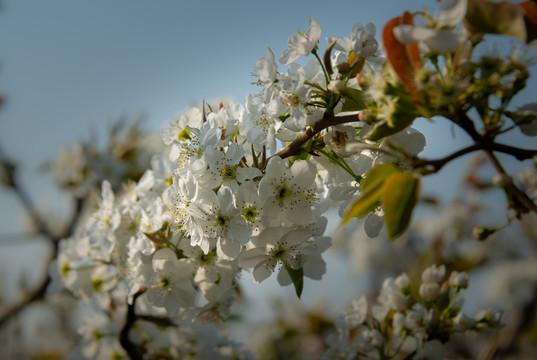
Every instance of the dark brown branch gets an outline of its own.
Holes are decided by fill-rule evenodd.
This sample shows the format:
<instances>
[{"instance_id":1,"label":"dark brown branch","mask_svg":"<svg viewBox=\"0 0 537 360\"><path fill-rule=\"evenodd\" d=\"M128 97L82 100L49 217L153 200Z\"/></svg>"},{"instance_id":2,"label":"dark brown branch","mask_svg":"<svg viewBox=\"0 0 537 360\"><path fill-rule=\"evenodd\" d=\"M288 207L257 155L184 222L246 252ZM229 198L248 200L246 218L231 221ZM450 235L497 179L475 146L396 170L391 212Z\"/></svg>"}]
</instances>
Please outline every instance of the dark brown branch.
<instances>
[{"instance_id":1,"label":"dark brown branch","mask_svg":"<svg viewBox=\"0 0 537 360\"><path fill-rule=\"evenodd\" d=\"M440 159L430 160L421 160L417 158L410 158L406 163L413 168L429 167L434 172L438 172L441 168L449 162L457 158L472 152L480 150L500 152L514 156L517 159L521 161L537 156L537 150L530 150L522 149L490 141L484 141L462 149L452 154Z\"/></svg>"},{"instance_id":2,"label":"dark brown branch","mask_svg":"<svg viewBox=\"0 0 537 360\"><path fill-rule=\"evenodd\" d=\"M501 175L507 175L507 173L496 156L494 155L493 151L503 152L514 156L521 161L535 156L535 150L525 150L501 144L494 143L490 138L485 135L481 135L476 129L474 124L466 113L459 113L456 118L451 120L465 130L475 143L482 148L496 170ZM526 213L532 211L537 213L537 205L521 190L514 184L508 184L504 189L510 205L514 209L519 213Z\"/></svg>"},{"instance_id":3,"label":"dark brown branch","mask_svg":"<svg viewBox=\"0 0 537 360\"><path fill-rule=\"evenodd\" d=\"M423 160L416 158L409 158L407 161L407 165L413 168L423 168L423 167L431 169L432 172L437 172L445 165L449 162L457 158L467 154L482 149L477 143L473 145L462 149L450 155L440 159L432 160Z\"/></svg>"},{"instance_id":4,"label":"dark brown branch","mask_svg":"<svg viewBox=\"0 0 537 360\"><path fill-rule=\"evenodd\" d=\"M337 116L330 116L325 113L322 119L316 123L313 127L309 127L305 132L300 135L290 144L272 156L278 156L284 159L291 156L298 155L300 151L301 146L314 136L323 130L331 126L352 122L359 121L356 114L351 115Z\"/></svg>"},{"instance_id":5,"label":"dark brown branch","mask_svg":"<svg viewBox=\"0 0 537 360\"><path fill-rule=\"evenodd\" d=\"M37 286L28 292L18 301L10 305L5 306L0 315L0 327L1 327L31 303L43 299L46 293L47 288L51 281L48 271L51 262L57 257L59 241L63 238L69 237L73 232L84 207L85 202L85 198L76 198L74 210L64 230L57 234L50 230L30 199L30 198L18 180L17 175L17 168L15 164L6 157L0 148L0 160L4 169L7 169L7 174L8 180L6 184L15 194L32 220L36 228L37 235L44 237L51 245L52 254L46 264L44 272L45 276Z\"/></svg>"},{"instance_id":6,"label":"dark brown branch","mask_svg":"<svg viewBox=\"0 0 537 360\"><path fill-rule=\"evenodd\" d=\"M142 360L143 357L136 345L130 340L129 335L130 331L137 319L137 316L135 312L135 306L137 298L143 294L147 289L143 288L133 295L133 299L131 304L128 304L127 313L125 321L122 326L119 335L119 341L121 345L128 355L131 360Z\"/></svg>"},{"instance_id":7,"label":"dark brown branch","mask_svg":"<svg viewBox=\"0 0 537 360\"><path fill-rule=\"evenodd\" d=\"M512 183L504 187L506 194L510 200L511 206L517 211L521 213L526 213L532 211L537 213L537 206L528 196L528 195L518 188L515 184ZM499 174L507 174L503 167L495 155L489 150L485 150L488 157Z\"/></svg>"},{"instance_id":8,"label":"dark brown branch","mask_svg":"<svg viewBox=\"0 0 537 360\"><path fill-rule=\"evenodd\" d=\"M42 299L46 293L47 286L48 286L51 280L48 275L45 279L43 279L39 285L30 291L21 299L17 302L12 304L5 307L0 315L0 328L3 326L12 318L25 308L26 306L35 301Z\"/></svg>"},{"instance_id":9,"label":"dark brown branch","mask_svg":"<svg viewBox=\"0 0 537 360\"><path fill-rule=\"evenodd\" d=\"M150 315L149 315L139 314L141 315L137 315L137 319L153 323L159 326L164 327L177 327L179 326L175 323L169 318Z\"/></svg>"},{"instance_id":10,"label":"dark brown branch","mask_svg":"<svg viewBox=\"0 0 537 360\"><path fill-rule=\"evenodd\" d=\"M483 142L481 144L483 149L499 152L507 154L514 156L517 160L521 161L533 158L533 157L537 156L537 150L523 149L515 147L494 142Z\"/></svg>"}]
</instances>

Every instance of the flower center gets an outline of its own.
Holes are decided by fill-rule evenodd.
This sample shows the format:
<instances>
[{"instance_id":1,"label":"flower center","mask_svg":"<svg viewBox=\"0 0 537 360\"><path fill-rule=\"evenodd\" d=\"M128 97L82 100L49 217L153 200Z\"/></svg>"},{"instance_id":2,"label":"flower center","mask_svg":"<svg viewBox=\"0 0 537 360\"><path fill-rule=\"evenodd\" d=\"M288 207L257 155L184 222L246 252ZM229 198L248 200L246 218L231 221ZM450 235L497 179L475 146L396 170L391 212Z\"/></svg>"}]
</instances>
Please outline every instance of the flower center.
<instances>
[{"instance_id":1,"label":"flower center","mask_svg":"<svg viewBox=\"0 0 537 360\"><path fill-rule=\"evenodd\" d=\"M257 216L257 209L254 207L249 207L244 209L242 214L245 219L249 222L252 222Z\"/></svg>"}]
</instances>

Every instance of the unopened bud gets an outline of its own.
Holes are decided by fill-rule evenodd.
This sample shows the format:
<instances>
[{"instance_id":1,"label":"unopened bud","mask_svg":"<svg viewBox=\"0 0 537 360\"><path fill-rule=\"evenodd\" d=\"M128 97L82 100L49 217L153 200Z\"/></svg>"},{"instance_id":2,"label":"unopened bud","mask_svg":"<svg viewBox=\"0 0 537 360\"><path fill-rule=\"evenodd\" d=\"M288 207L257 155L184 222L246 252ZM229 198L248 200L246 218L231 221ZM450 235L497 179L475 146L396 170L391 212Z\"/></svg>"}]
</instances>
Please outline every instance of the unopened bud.
<instances>
[{"instance_id":1,"label":"unopened bud","mask_svg":"<svg viewBox=\"0 0 537 360\"><path fill-rule=\"evenodd\" d=\"M440 288L438 284L436 283L423 283L420 285L419 292L420 296L426 300L435 300L438 296L440 292Z\"/></svg>"},{"instance_id":2,"label":"unopened bud","mask_svg":"<svg viewBox=\"0 0 537 360\"><path fill-rule=\"evenodd\" d=\"M340 64L338 64L337 67L340 74L343 74L349 71L350 69L350 64L349 64L346 62Z\"/></svg>"},{"instance_id":3,"label":"unopened bud","mask_svg":"<svg viewBox=\"0 0 537 360\"><path fill-rule=\"evenodd\" d=\"M492 183L497 186L501 188L505 188L512 185L513 181L512 177L506 174L496 174L492 179Z\"/></svg>"},{"instance_id":4,"label":"unopened bud","mask_svg":"<svg viewBox=\"0 0 537 360\"><path fill-rule=\"evenodd\" d=\"M340 91L346 88L346 85L344 81L340 80L332 80L328 85L328 90L336 94L340 94Z\"/></svg>"},{"instance_id":5,"label":"unopened bud","mask_svg":"<svg viewBox=\"0 0 537 360\"><path fill-rule=\"evenodd\" d=\"M449 284L454 287L463 288L467 288L469 280L468 275L464 272L458 273L460 272L454 271L450 274L449 280Z\"/></svg>"},{"instance_id":6,"label":"unopened bud","mask_svg":"<svg viewBox=\"0 0 537 360\"><path fill-rule=\"evenodd\" d=\"M496 229L489 228L483 227L474 227L472 231L472 237L476 239L476 240L483 241L496 232Z\"/></svg>"}]
</instances>

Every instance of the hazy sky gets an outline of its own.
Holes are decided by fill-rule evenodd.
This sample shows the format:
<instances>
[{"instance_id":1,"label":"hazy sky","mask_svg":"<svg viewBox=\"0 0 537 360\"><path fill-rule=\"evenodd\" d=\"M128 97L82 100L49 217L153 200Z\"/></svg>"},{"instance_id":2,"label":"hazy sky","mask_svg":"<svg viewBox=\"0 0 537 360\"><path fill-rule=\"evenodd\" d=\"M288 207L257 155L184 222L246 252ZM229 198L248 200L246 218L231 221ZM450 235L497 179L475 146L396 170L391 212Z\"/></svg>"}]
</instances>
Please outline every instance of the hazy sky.
<instances>
[{"instance_id":1,"label":"hazy sky","mask_svg":"<svg viewBox=\"0 0 537 360\"><path fill-rule=\"evenodd\" d=\"M38 202L50 202L54 209L64 203L52 189L49 178L34 169L42 162L55 157L61 147L89 137L90 130L104 135L112 123L120 117L134 118L144 115L146 128L158 131L190 104L223 96L231 96L242 103L246 93L256 91L251 74L256 60L266 54L265 46L270 46L278 58L286 46L288 37L299 29L306 31L310 14L317 19L323 30L321 38L340 35L348 36L354 23L374 22L378 34L385 22L407 9L420 11L425 5L438 6L434 0L408 0L264 1L251 0L231 1L160 0L155 1L115 0L0 0L0 91L7 101L0 111L0 146L24 166L25 182ZM0 189L0 235L20 231L20 210L14 198ZM427 151L436 156L457 150L449 127L443 126ZM420 125L428 132L433 128L421 120ZM453 182L448 185L453 190L457 185Z\"/></svg>"},{"instance_id":2,"label":"hazy sky","mask_svg":"<svg viewBox=\"0 0 537 360\"><path fill-rule=\"evenodd\" d=\"M306 31L310 14L319 21L323 29L322 37L348 34L355 22L372 22L378 25L378 32L384 22L408 8L419 9L427 1L278 1L170 1L96 0L88 1L66 0L3 0L0 12L0 92L4 94L7 103L0 112L0 143L3 149L22 163L33 194L39 198L53 191L43 183L49 181L34 169L45 160L55 157L61 147L89 137L90 130L104 135L112 122L121 117L134 118L144 115L146 127L158 131L190 104L223 96L231 96L242 103L246 93L258 90L250 83L255 80L251 75L256 59L265 56L267 44L278 57L286 46L288 37L299 29ZM9 229L14 223L11 217L1 216L0 229ZM0 192L2 203L11 202L9 198Z\"/></svg>"}]
</instances>

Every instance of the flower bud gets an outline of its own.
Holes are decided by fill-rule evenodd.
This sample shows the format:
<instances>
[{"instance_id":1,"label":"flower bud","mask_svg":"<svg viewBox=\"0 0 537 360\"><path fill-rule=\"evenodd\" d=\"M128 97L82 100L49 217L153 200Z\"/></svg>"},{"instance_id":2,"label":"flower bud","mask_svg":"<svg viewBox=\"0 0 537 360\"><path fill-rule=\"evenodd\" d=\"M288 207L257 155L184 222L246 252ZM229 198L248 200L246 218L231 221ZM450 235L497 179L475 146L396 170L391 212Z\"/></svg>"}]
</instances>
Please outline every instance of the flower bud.
<instances>
[{"instance_id":1,"label":"flower bud","mask_svg":"<svg viewBox=\"0 0 537 360\"><path fill-rule=\"evenodd\" d=\"M497 186L501 188L505 188L512 185L513 181L512 177L506 174L496 174L492 179L492 183Z\"/></svg>"},{"instance_id":2,"label":"flower bud","mask_svg":"<svg viewBox=\"0 0 537 360\"><path fill-rule=\"evenodd\" d=\"M453 324L457 332L458 331L463 332L469 329L475 324L475 320L469 317L462 312L460 312L453 320Z\"/></svg>"},{"instance_id":3,"label":"flower bud","mask_svg":"<svg viewBox=\"0 0 537 360\"><path fill-rule=\"evenodd\" d=\"M469 280L468 275L464 272L458 273L460 272L454 271L450 274L449 280L449 284L454 287L461 288L467 288Z\"/></svg>"},{"instance_id":4,"label":"flower bud","mask_svg":"<svg viewBox=\"0 0 537 360\"><path fill-rule=\"evenodd\" d=\"M393 316L392 324L394 332L397 333L401 333L405 331L406 325L406 321L405 317L402 313L396 312Z\"/></svg>"},{"instance_id":5,"label":"flower bud","mask_svg":"<svg viewBox=\"0 0 537 360\"><path fill-rule=\"evenodd\" d=\"M340 73L344 73L350 70L350 64L349 64L346 62L342 63L337 65L338 70Z\"/></svg>"},{"instance_id":6,"label":"flower bud","mask_svg":"<svg viewBox=\"0 0 537 360\"><path fill-rule=\"evenodd\" d=\"M402 273L395 279L395 283L399 289L403 290L411 284L410 280L407 274L406 273Z\"/></svg>"},{"instance_id":7,"label":"flower bud","mask_svg":"<svg viewBox=\"0 0 537 360\"><path fill-rule=\"evenodd\" d=\"M328 90L336 94L339 94L341 90L345 89L346 85L344 81L340 80L332 80L328 85Z\"/></svg>"},{"instance_id":8,"label":"flower bud","mask_svg":"<svg viewBox=\"0 0 537 360\"><path fill-rule=\"evenodd\" d=\"M472 237L476 239L476 240L483 241L496 232L496 229L489 228L483 227L474 227L472 231Z\"/></svg>"},{"instance_id":9,"label":"flower bud","mask_svg":"<svg viewBox=\"0 0 537 360\"><path fill-rule=\"evenodd\" d=\"M478 321L481 320L486 322L489 326L493 328L498 327L501 325L501 319L504 311L498 308L494 308L496 309L488 309L479 313L476 317Z\"/></svg>"},{"instance_id":10,"label":"flower bud","mask_svg":"<svg viewBox=\"0 0 537 360\"><path fill-rule=\"evenodd\" d=\"M445 267L446 266L442 265L439 267L433 264L433 265L425 269L422 274L422 281L425 283L437 283L441 281L444 277L445 275Z\"/></svg>"},{"instance_id":11,"label":"flower bud","mask_svg":"<svg viewBox=\"0 0 537 360\"><path fill-rule=\"evenodd\" d=\"M440 292L440 288L438 284L436 283L423 283L420 285L419 292L420 296L426 300L435 300L438 296Z\"/></svg>"},{"instance_id":12,"label":"flower bud","mask_svg":"<svg viewBox=\"0 0 537 360\"><path fill-rule=\"evenodd\" d=\"M537 103L529 103L522 106L514 113L512 115L513 120L517 123L520 129L525 135L530 136L537 136Z\"/></svg>"}]
</instances>

